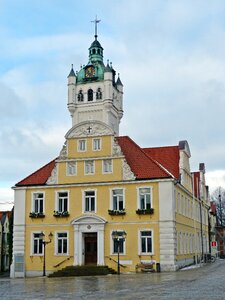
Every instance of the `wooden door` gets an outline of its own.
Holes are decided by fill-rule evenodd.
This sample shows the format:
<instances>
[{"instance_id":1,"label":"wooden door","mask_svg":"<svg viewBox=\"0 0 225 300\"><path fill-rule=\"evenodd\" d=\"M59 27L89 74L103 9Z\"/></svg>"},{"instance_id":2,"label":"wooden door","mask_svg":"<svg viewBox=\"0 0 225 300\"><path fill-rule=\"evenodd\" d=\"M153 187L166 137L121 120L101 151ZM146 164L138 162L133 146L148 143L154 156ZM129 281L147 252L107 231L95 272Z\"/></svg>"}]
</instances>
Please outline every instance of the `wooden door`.
<instances>
[{"instance_id":1,"label":"wooden door","mask_svg":"<svg viewBox=\"0 0 225 300\"><path fill-rule=\"evenodd\" d=\"M97 233L94 233L90 234L86 234L84 238L85 248L85 265L89 264L93 264L96 265L97 263Z\"/></svg>"}]
</instances>

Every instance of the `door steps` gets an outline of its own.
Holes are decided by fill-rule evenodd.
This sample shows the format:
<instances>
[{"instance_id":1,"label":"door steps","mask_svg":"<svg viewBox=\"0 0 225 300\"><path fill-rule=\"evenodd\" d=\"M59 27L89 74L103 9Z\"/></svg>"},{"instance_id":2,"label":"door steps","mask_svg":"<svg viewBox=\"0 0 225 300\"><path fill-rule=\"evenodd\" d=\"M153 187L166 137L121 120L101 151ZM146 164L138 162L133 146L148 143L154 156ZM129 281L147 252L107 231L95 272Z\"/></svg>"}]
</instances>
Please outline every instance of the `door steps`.
<instances>
[{"instance_id":1,"label":"door steps","mask_svg":"<svg viewBox=\"0 0 225 300\"><path fill-rule=\"evenodd\" d=\"M49 275L48 277L60 277L79 276L88 276L101 275L116 274L117 272L113 269L112 269L107 266L100 266L87 265L83 266L68 266Z\"/></svg>"}]
</instances>

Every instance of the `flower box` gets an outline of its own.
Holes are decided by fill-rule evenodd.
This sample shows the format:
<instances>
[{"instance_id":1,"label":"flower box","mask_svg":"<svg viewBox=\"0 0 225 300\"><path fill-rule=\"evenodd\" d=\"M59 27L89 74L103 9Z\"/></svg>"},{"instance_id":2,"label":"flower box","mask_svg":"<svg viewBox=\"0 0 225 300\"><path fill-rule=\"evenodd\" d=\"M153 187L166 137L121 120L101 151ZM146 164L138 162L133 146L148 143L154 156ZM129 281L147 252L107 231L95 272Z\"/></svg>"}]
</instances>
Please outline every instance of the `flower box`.
<instances>
[{"instance_id":1,"label":"flower box","mask_svg":"<svg viewBox=\"0 0 225 300\"><path fill-rule=\"evenodd\" d=\"M125 209L121 210L108 210L109 215L125 215L126 214Z\"/></svg>"},{"instance_id":2,"label":"flower box","mask_svg":"<svg viewBox=\"0 0 225 300\"><path fill-rule=\"evenodd\" d=\"M30 212L29 217L32 218L44 218L45 217L44 213Z\"/></svg>"},{"instance_id":3,"label":"flower box","mask_svg":"<svg viewBox=\"0 0 225 300\"><path fill-rule=\"evenodd\" d=\"M69 212L67 211L60 212L58 211L54 211L54 212L53 216L58 217L68 217L69 216Z\"/></svg>"},{"instance_id":4,"label":"flower box","mask_svg":"<svg viewBox=\"0 0 225 300\"><path fill-rule=\"evenodd\" d=\"M152 208L148 209L140 209L136 210L136 213L140 215L151 214L155 213L154 212L154 209Z\"/></svg>"}]
</instances>

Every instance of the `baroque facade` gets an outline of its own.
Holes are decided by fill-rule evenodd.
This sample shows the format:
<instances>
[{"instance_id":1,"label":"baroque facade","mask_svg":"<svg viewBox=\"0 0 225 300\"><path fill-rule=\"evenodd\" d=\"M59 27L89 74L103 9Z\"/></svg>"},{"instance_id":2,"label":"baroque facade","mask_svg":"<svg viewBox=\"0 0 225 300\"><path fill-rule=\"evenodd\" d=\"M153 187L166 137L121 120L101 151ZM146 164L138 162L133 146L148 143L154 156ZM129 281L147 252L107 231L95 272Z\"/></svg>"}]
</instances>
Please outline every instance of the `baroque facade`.
<instances>
[{"instance_id":1,"label":"baroque facade","mask_svg":"<svg viewBox=\"0 0 225 300\"><path fill-rule=\"evenodd\" d=\"M123 113L123 86L121 80L109 62L105 65L103 61L103 49L96 36L90 47L88 63L76 72L72 68L68 77L68 109L72 119L72 126L65 136L65 142L58 157L16 184L14 188L15 194L13 256L11 270L11 277L37 276L42 274L43 260L46 255L46 272L49 274L66 266L96 264L117 268L118 251L120 255L121 272L136 272L145 265L160 266L161 270L175 270L200 258L208 249L208 213L209 205L207 189L205 183L205 164L200 164L198 172L191 173L189 161L191 154L187 141L180 141L177 145L165 147L142 148L127 136L119 136L119 126ZM43 245L43 236L51 238Z\"/></svg>"}]
</instances>

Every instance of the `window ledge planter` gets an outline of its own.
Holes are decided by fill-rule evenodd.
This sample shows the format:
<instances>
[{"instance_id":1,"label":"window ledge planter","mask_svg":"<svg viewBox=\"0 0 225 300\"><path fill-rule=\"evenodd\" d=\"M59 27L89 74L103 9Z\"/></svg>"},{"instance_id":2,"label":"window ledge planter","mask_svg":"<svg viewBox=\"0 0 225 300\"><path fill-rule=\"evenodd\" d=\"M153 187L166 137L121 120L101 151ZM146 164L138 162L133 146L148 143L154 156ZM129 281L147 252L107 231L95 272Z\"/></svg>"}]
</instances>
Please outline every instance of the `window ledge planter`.
<instances>
[{"instance_id":1,"label":"window ledge planter","mask_svg":"<svg viewBox=\"0 0 225 300\"><path fill-rule=\"evenodd\" d=\"M54 212L53 216L58 217L68 217L69 216L69 212L67 211L60 212L58 211L54 211Z\"/></svg>"},{"instance_id":2,"label":"window ledge planter","mask_svg":"<svg viewBox=\"0 0 225 300\"><path fill-rule=\"evenodd\" d=\"M136 213L140 215L151 214L155 213L154 212L154 209L152 208L148 209L140 209L136 210Z\"/></svg>"},{"instance_id":3,"label":"window ledge planter","mask_svg":"<svg viewBox=\"0 0 225 300\"><path fill-rule=\"evenodd\" d=\"M126 213L124 209L122 210L108 210L109 215L125 215Z\"/></svg>"},{"instance_id":4,"label":"window ledge planter","mask_svg":"<svg viewBox=\"0 0 225 300\"><path fill-rule=\"evenodd\" d=\"M42 213L30 212L29 217L32 218L43 218L46 216Z\"/></svg>"}]
</instances>

